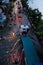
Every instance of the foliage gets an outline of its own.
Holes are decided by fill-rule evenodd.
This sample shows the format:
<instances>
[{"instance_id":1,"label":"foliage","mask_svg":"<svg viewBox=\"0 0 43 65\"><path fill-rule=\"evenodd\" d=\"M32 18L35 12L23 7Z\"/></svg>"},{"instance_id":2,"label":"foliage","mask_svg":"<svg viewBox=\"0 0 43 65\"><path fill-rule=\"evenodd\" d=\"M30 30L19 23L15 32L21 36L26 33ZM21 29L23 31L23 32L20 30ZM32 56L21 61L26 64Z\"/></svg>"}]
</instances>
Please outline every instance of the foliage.
<instances>
[{"instance_id":1,"label":"foliage","mask_svg":"<svg viewBox=\"0 0 43 65\"><path fill-rule=\"evenodd\" d=\"M43 31L34 31L35 34L39 35L43 35Z\"/></svg>"},{"instance_id":2,"label":"foliage","mask_svg":"<svg viewBox=\"0 0 43 65\"><path fill-rule=\"evenodd\" d=\"M39 22L41 19L41 11L40 13L38 9L31 10L33 9L29 8L28 12L28 16L31 21L32 21L32 23L35 27L37 30L37 27L39 23Z\"/></svg>"},{"instance_id":3,"label":"foliage","mask_svg":"<svg viewBox=\"0 0 43 65\"><path fill-rule=\"evenodd\" d=\"M29 0L21 0L23 7L26 7L24 8L28 7L26 2Z\"/></svg>"}]
</instances>

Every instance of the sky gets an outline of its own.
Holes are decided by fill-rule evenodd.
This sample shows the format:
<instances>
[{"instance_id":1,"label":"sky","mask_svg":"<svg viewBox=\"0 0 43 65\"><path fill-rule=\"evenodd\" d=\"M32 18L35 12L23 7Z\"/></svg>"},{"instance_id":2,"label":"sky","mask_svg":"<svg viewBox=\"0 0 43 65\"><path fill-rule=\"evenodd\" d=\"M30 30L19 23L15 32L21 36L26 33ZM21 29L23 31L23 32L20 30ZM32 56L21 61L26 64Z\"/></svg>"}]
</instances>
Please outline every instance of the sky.
<instances>
[{"instance_id":1,"label":"sky","mask_svg":"<svg viewBox=\"0 0 43 65\"><path fill-rule=\"evenodd\" d=\"M38 8L39 10L42 14L43 16L43 0L29 0L29 6L33 8L34 10L34 8ZM42 16L42 18L43 18L43 17Z\"/></svg>"}]
</instances>

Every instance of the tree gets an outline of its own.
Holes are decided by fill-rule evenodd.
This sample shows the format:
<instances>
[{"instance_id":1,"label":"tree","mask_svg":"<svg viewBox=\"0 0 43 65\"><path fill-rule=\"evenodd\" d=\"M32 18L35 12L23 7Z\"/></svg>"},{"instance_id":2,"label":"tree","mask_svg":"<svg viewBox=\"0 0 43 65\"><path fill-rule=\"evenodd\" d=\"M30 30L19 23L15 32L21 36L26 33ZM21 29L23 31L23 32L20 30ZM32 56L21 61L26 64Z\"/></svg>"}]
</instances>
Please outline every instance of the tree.
<instances>
[{"instance_id":1,"label":"tree","mask_svg":"<svg viewBox=\"0 0 43 65\"><path fill-rule=\"evenodd\" d=\"M40 13L38 9L31 10L33 9L29 8L28 13L28 18L29 16L31 20L33 25L34 25L37 30L37 27L39 23L39 22L41 19L41 11Z\"/></svg>"},{"instance_id":2,"label":"tree","mask_svg":"<svg viewBox=\"0 0 43 65\"><path fill-rule=\"evenodd\" d=\"M29 0L21 0L23 7L26 7L27 6L26 2Z\"/></svg>"}]
</instances>

